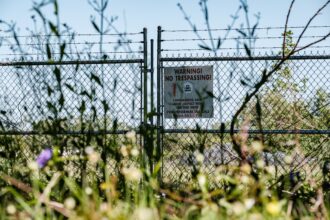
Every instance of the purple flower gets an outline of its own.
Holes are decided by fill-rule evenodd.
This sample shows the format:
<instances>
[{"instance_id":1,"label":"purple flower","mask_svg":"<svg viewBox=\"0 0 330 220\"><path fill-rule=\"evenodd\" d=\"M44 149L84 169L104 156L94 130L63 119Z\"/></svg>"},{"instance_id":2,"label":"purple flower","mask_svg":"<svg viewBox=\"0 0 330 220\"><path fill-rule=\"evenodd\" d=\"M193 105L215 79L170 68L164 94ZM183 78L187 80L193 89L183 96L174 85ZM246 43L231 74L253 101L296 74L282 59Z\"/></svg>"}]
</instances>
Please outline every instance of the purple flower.
<instances>
[{"instance_id":1,"label":"purple flower","mask_svg":"<svg viewBox=\"0 0 330 220\"><path fill-rule=\"evenodd\" d=\"M42 168L46 166L48 162L52 157L53 153L51 148L47 148L43 150L39 155L36 160L37 164L38 164L39 168Z\"/></svg>"}]
</instances>

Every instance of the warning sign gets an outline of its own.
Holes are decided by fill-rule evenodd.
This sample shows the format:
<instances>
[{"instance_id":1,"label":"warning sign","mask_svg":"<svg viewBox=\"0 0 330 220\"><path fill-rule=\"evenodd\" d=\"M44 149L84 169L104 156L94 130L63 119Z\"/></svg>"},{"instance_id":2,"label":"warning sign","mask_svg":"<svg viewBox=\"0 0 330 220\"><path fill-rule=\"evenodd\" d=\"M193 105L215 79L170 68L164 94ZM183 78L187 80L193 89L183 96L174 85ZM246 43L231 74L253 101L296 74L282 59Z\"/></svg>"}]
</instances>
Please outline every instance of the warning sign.
<instances>
[{"instance_id":1,"label":"warning sign","mask_svg":"<svg viewBox=\"0 0 330 220\"><path fill-rule=\"evenodd\" d=\"M164 104L165 118L213 118L213 100L212 96L213 92L213 66L187 66L185 67L170 67L164 68Z\"/></svg>"}]
</instances>

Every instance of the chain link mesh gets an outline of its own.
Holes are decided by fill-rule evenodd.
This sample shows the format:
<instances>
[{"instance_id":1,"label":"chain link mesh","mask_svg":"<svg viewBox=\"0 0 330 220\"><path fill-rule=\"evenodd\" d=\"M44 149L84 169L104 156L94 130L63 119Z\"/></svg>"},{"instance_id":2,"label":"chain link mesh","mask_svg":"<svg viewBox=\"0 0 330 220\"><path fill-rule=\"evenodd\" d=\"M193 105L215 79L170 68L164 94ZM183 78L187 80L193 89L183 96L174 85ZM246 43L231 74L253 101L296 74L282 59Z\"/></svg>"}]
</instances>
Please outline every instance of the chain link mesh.
<instances>
[{"instance_id":1,"label":"chain link mesh","mask_svg":"<svg viewBox=\"0 0 330 220\"><path fill-rule=\"evenodd\" d=\"M258 100L255 96L248 104L235 125L235 130L239 131L244 123L248 123L251 140L264 140L264 151L261 156L265 164L269 166L274 166L276 178L291 172L301 172L306 176L311 174L321 179L323 162L329 158L327 151L329 146L330 108L330 56L303 56L299 55L291 58L273 75L257 94ZM196 173L197 168L212 175L221 165L237 166L239 162L237 154L233 148L229 132L230 123L234 114L241 106L247 94L252 92L256 85L260 80L265 69L270 69L280 58L276 56L267 56L253 57L253 61L246 57L177 56L161 58L162 73L165 67L200 66L213 66L213 100L214 114L213 118L204 119L198 118L163 119L163 133L162 137L163 157L163 181L176 184L189 182ZM224 134L220 134L221 123L225 126ZM203 161L198 161L198 153L203 154ZM164 90L161 94L167 94ZM262 110L258 112L258 106ZM251 147L250 141L247 146Z\"/></svg>"},{"instance_id":2,"label":"chain link mesh","mask_svg":"<svg viewBox=\"0 0 330 220\"><path fill-rule=\"evenodd\" d=\"M46 62L2 63L0 67L1 76L0 87L0 144L1 160L8 166L0 168L9 174L20 173L24 176L25 170L20 167L27 167L28 162L36 159L41 150L48 147L59 147L61 153L64 158L63 167L70 175L77 178L87 174L85 172L94 172L98 177L100 171L84 160L86 148L92 146L100 155L109 168L113 172L117 170L116 155L118 156L119 148L126 139L125 135L128 131L137 130L142 120L141 108L142 98L141 76L143 64L143 60L137 59L127 59L123 60L75 62L76 61L53 63ZM136 143L140 147L140 138L137 134Z\"/></svg>"}]
</instances>

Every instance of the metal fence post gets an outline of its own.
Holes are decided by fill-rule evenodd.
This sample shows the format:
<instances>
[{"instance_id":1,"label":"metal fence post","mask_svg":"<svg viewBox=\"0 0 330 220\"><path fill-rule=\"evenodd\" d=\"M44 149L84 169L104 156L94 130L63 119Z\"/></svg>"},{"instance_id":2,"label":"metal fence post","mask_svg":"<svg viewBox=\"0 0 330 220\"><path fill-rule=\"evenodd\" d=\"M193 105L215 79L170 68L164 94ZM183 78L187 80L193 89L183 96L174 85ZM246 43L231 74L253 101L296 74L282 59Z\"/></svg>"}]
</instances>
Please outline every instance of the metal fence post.
<instances>
[{"instance_id":1,"label":"metal fence post","mask_svg":"<svg viewBox=\"0 0 330 220\"><path fill-rule=\"evenodd\" d=\"M147 35L147 28L144 28L143 31L143 80L143 86L142 84L143 92L143 121L142 130L143 140L142 155L142 159L141 163L143 168L145 168L146 162L146 148L148 143L147 142L147 125L148 105L148 54Z\"/></svg>"},{"instance_id":2,"label":"metal fence post","mask_svg":"<svg viewBox=\"0 0 330 220\"><path fill-rule=\"evenodd\" d=\"M161 136L162 129L161 124L162 115L161 110L161 97L161 70L161 60L160 62L161 56L161 35L162 29L159 25L158 27L157 34L157 150L156 155L157 155L156 159L159 163L162 159L162 155ZM162 183L163 164L161 164L161 168L158 177L159 182Z\"/></svg>"},{"instance_id":3,"label":"metal fence post","mask_svg":"<svg viewBox=\"0 0 330 220\"><path fill-rule=\"evenodd\" d=\"M152 173L154 169L155 156L154 143L154 133L155 135L154 118L155 113L154 104L154 41L152 38L150 41L150 114L150 144L150 152L149 156L150 166L150 172Z\"/></svg>"}]
</instances>

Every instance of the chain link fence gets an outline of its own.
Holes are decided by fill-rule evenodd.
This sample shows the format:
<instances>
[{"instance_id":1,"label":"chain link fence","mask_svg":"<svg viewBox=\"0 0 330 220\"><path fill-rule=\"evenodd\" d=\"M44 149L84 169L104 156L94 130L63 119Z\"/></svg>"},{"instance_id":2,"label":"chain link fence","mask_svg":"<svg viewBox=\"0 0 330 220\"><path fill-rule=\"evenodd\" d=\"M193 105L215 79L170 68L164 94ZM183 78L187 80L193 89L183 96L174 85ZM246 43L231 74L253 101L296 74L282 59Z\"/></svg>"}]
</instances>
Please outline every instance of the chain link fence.
<instances>
[{"instance_id":1,"label":"chain link fence","mask_svg":"<svg viewBox=\"0 0 330 220\"><path fill-rule=\"evenodd\" d=\"M1 63L0 68L1 76L0 89L1 149L3 164L2 169L9 173L26 172L23 170L19 170L22 164L27 164L35 159L42 149L54 147L58 147L62 156L68 160L63 162L63 169L73 176L80 177L93 168L82 159L86 153L86 149L91 146L98 152L112 171L116 171L116 152L120 151L118 147L125 139L125 134L132 130L137 131L142 121L142 75L144 63L142 59L132 59L118 60L86 61L38 62L21 62ZM137 146L141 146L139 136L136 142Z\"/></svg>"},{"instance_id":2,"label":"chain link fence","mask_svg":"<svg viewBox=\"0 0 330 220\"><path fill-rule=\"evenodd\" d=\"M278 52L269 54L260 51L249 57L241 53L229 53L225 55L218 56L212 53L202 54L195 49L182 45L172 49L169 43L182 41L176 36L171 38L172 32L179 35L181 31L165 31L161 30L158 35L161 47L158 52L158 59L160 76L159 93L160 99L159 106L160 116L158 144L163 157L162 176L164 183L179 185L183 183L189 183L199 170L209 174L211 179L216 172L223 171L225 166L237 166L239 162L239 157L234 149L230 135L230 124L233 116L241 106L247 94L251 93L256 85L261 79L263 71L272 67L281 59ZM321 180L323 163L330 158L328 153L330 128L330 56L313 51L309 53L297 54L289 59L268 81L246 107L236 123L234 132L239 134L247 124L249 137L247 145L250 151L254 144L261 140L264 144L263 153L260 155L265 166L271 167L274 171L275 179L290 173L298 173L305 178L309 175ZM164 118L164 107L168 88L164 88L164 72L166 68L213 66L213 89L212 93L213 101L213 118ZM196 53L186 55L185 51L193 51ZM162 38L162 34L168 36ZM255 160L252 156L249 160ZM194 40L198 42L199 38Z\"/></svg>"}]
</instances>

